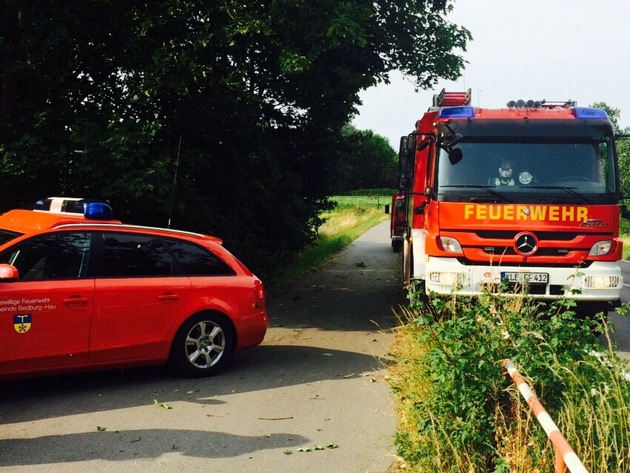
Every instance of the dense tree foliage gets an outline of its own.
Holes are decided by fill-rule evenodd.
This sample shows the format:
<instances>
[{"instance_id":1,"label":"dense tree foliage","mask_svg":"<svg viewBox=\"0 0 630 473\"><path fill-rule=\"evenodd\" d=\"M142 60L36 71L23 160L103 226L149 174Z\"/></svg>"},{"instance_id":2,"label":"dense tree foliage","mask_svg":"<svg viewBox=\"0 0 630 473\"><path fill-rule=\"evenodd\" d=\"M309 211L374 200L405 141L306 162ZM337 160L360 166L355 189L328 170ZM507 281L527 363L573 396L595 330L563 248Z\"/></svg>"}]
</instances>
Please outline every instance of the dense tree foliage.
<instances>
[{"instance_id":1,"label":"dense tree foliage","mask_svg":"<svg viewBox=\"0 0 630 473\"><path fill-rule=\"evenodd\" d=\"M342 128L342 142L345 149L341 150L339 163L336 168L335 183L332 190L336 193L341 193L358 189L395 188L397 175L398 157L386 139L370 130L358 130L349 124Z\"/></svg>"},{"instance_id":2,"label":"dense tree foliage","mask_svg":"<svg viewBox=\"0 0 630 473\"><path fill-rule=\"evenodd\" d=\"M387 80L389 70L400 69L416 80L419 87L429 87L439 78L456 79L464 62L459 55L470 38L468 31L446 20L452 0L323 0L314 3L301 0L119 0L0 0L3 14L0 27L0 178L3 185L0 210L30 203L40 197L54 194L109 198L120 218L136 223L171 226L216 234L260 274L313 239L319 212L326 207L348 144L340 131L356 110L361 90Z\"/></svg>"},{"instance_id":3,"label":"dense tree foliage","mask_svg":"<svg viewBox=\"0 0 630 473\"><path fill-rule=\"evenodd\" d=\"M619 158L620 187L622 192L625 197L630 198L630 138L622 138L617 143L617 150ZM624 134L630 134L630 130L626 130Z\"/></svg>"}]
</instances>

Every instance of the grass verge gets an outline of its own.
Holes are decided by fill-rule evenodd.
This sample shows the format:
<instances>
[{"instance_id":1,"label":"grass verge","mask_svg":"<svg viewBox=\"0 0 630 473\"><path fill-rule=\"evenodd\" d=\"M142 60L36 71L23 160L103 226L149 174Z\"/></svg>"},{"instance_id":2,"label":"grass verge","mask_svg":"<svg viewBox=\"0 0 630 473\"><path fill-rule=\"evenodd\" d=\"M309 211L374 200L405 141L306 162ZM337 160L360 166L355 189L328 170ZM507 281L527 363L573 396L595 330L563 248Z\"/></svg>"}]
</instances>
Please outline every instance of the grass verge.
<instances>
[{"instance_id":1,"label":"grass verge","mask_svg":"<svg viewBox=\"0 0 630 473\"><path fill-rule=\"evenodd\" d=\"M392 352L397 361L390 369L392 388L396 395L400 421L396 441L400 455L407 461L408 471L428 473L481 472L544 472L554 470L554 449L513 383L502 372L502 359L509 358L513 360L588 470L592 472L630 472L630 383L623 376L624 363L616 357L612 348L604 349L597 334L610 341L605 320L576 318L571 301L559 301L545 311L526 300L489 295L484 297L423 300L413 300L403 313Z\"/></svg>"},{"instance_id":2,"label":"grass verge","mask_svg":"<svg viewBox=\"0 0 630 473\"><path fill-rule=\"evenodd\" d=\"M620 221L620 237L622 240L624 245L623 250L623 259L630 260L630 220L625 219L621 218Z\"/></svg>"}]
</instances>

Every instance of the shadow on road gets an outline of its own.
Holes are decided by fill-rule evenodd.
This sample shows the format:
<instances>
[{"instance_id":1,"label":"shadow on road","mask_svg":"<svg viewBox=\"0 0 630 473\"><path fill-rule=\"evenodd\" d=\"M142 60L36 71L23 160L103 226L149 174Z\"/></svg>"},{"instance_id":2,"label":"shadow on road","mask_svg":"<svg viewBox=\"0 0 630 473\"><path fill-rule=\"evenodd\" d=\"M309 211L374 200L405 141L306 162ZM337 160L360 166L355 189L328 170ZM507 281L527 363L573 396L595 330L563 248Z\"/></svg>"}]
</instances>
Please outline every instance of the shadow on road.
<instances>
[{"instance_id":1,"label":"shadow on road","mask_svg":"<svg viewBox=\"0 0 630 473\"><path fill-rule=\"evenodd\" d=\"M305 346L263 345L235 356L222 372L210 378L194 379L181 378L160 367L100 372L17 380L0 384L0 425L38 420L63 416L123 409L154 404L156 400L163 403L172 403L178 401L210 405L222 402L221 398L236 393L255 391L327 380L337 380L352 379L381 368L381 361L370 355Z\"/></svg>"},{"instance_id":2,"label":"shadow on road","mask_svg":"<svg viewBox=\"0 0 630 473\"><path fill-rule=\"evenodd\" d=\"M308 441L305 437L288 433L256 436L246 436L195 430L148 429L119 432L110 431L47 436L29 439L18 439L0 440L0 466L10 466L33 465L100 460L115 461L144 460L158 458L167 453L173 453L190 457L213 459L238 456L266 449L285 448L292 448Z\"/></svg>"}]
</instances>

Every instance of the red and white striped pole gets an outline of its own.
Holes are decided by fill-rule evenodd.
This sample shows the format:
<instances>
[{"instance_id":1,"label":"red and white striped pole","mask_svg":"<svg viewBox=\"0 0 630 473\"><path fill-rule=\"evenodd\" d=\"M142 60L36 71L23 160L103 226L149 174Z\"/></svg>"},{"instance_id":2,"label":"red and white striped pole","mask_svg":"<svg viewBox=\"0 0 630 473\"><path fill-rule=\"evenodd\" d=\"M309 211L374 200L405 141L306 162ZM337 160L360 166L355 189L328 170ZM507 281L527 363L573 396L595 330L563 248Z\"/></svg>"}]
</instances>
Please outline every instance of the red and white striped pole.
<instances>
[{"instance_id":1,"label":"red and white striped pole","mask_svg":"<svg viewBox=\"0 0 630 473\"><path fill-rule=\"evenodd\" d=\"M528 404L549 438L552 442L555 448L555 473L564 473L568 466L571 473L588 473L588 472L565 438L551 418L527 383L518 371L516 367L511 360L506 359L503 363L512 379L516 384L521 394Z\"/></svg>"}]
</instances>

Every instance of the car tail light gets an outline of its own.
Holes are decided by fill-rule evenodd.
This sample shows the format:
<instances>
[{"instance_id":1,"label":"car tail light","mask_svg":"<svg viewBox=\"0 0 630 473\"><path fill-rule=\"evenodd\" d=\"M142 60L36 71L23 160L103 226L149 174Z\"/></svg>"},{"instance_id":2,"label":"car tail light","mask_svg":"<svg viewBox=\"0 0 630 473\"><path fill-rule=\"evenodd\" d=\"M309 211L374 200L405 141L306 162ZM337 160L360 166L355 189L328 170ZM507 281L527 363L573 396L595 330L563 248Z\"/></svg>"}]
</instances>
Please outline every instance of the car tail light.
<instances>
[{"instance_id":1,"label":"car tail light","mask_svg":"<svg viewBox=\"0 0 630 473\"><path fill-rule=\"evenodd\" d=\"M265 301L264 300L265 296L263 283L259 280L255 280L254 285L254 292L256 300L252 305L255 308L260 307L260 303Z\"/></svg>"}]
</instances>

